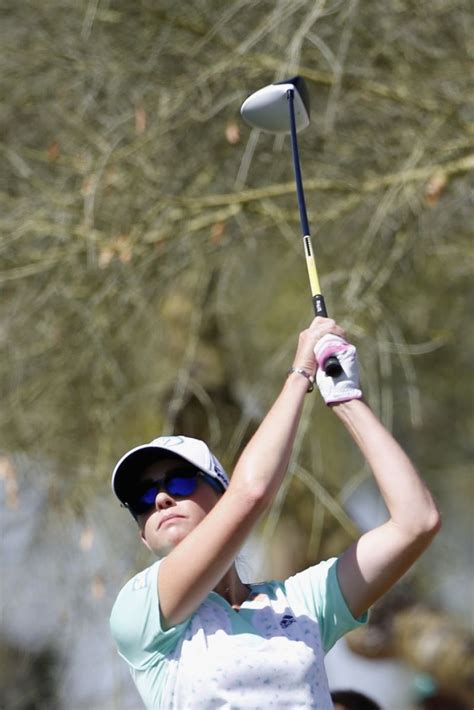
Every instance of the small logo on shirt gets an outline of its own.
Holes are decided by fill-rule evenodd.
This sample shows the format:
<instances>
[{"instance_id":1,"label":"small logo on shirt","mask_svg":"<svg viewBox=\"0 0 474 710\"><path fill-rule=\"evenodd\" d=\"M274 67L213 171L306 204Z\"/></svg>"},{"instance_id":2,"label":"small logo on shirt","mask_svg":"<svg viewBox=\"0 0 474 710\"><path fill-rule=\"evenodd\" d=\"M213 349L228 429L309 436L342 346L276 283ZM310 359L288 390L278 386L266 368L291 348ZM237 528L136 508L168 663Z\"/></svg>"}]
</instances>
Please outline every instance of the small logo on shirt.
<instances>
[{"instance_id":1,"label":"small logo on shirt","mask_svg":"<svg viewBox=\"0 0 474 710\"><path fill-rule=\"evenodd\" d=\"M296 621L296 620L293 615L285 614L280 622L280 626L283 628L286 628Z\"/></svg>"},{"instance_id":2,"label":"small logo on shirt","mask_svg":"<svg viewBox=\"0 0 474 710\"><path fill-rule=\"evenodd\" d=\"M133 581L132 589L135 591L145 588L147 585L147 572L146 570L136 575L136 576Z\"/></svg>"}]
</instances>

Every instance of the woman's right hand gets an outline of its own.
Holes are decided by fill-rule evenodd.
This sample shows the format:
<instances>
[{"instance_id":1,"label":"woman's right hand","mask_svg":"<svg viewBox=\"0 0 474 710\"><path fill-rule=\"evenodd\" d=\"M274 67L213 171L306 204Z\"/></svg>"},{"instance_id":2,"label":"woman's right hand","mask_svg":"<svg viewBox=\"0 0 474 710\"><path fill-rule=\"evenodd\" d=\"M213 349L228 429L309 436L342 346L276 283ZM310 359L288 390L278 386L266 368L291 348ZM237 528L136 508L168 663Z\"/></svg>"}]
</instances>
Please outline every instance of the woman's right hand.
<instances>
[{"instance_id":1,"label":"woman's right hand","mask_svg":"<svg viewBox=\"0 0 474 710\"><path fill-rule=\"evenodd\" d=\"M309 327L300 333L296 352L293 363L293 367L303 369L309 375L314 377L317 367L317 363L314 351L319 341L326 335L333 334L345 339L345 330L332 319L318 316L314 318Z\"/></svg>"}]
</instances>

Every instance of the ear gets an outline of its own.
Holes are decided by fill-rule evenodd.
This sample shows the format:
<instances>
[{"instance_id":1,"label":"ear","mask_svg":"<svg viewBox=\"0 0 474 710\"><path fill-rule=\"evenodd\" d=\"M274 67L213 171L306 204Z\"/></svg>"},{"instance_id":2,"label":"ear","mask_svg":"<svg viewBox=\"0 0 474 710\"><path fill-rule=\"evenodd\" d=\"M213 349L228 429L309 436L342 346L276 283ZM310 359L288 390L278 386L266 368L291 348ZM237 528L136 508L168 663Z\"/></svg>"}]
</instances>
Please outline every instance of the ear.
<instances>
[{"instance_id":1,"label":"ear","mask_svg":"<svg viewBox=\"0 0 474 710\"><path fill-rule=\"evenodd\" d=\"M152 550L149 544L146 539L144 534L143 529L140 528L139 532L140 538L142 542L147 548L151 553Z\"/></svg>"}]
</instances>

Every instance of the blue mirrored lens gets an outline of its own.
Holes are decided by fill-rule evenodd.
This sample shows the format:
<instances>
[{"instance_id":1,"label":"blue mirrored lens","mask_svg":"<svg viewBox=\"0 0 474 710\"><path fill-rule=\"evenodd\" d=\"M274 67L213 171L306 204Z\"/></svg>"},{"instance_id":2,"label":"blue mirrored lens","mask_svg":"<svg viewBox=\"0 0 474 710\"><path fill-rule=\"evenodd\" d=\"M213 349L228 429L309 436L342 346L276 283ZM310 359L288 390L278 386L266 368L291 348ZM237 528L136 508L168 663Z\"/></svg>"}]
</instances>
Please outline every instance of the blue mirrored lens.
<instances>
[{"instance_id":1,"label":"blue mirrored lens","mask_svg":"<svg viewBox=\"0 0 474 710\"><path fill-rule=\"evenodd\" d=\"M197 474L190 477L173 476L168 479L165 484L165 490L171 495L182 495L180 496L191 495L196 490L197 484Z\"/></svg>"},{"instance_id":2,"label":"blue mirrored lens","mask_svg":"<svg viewBox=\"0 0 474 710\"><path fill-rule=\"evenodd\" d=\"M162 489L172 496L185 496L193 494L197 488L198 478L198 472L173 474L164 480L150 485L144 490L140 494L136 499L130 502L130 508L136 514L140 514L145 512L155 505L156 497Z\"/></svg>"},{"instance_id":3,"label":"blue mirrored lens","mask_svg":"<svg viewBox=\"0 0 474 710\"><path fill-rule=\"evenodd\" d=\"M145 505L153 505L155 501L157 495L160 490L160 486L156 485L152 485L145 491L142 494L138 500L138 503Z\"/></svg>"},{"instance_id":4,"label":"blue mirrored lens","mask_svg":"<svg viewBox=\"0 0 474 710\"><path fill-rule=\"evenodd\" d=\"M140 514L148 510L154 506L156 497L160 489L157 485L152 485L140 494L140 496L130 502L130 507L132 511L136 514Z\"/></svg>"}]
</instances>

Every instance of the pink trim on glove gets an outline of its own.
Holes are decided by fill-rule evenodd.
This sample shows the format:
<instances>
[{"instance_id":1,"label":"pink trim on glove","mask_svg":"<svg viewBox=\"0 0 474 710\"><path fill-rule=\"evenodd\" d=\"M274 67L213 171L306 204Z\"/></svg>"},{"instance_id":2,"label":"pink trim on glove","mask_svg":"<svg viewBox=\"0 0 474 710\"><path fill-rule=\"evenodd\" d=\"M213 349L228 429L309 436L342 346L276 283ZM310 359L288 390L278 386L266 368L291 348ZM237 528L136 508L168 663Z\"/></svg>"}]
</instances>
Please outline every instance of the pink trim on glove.
<instances>
[{"instance_id":1,"label":"pink trim on glove","mask_svg":"<svg viewBox=\"0 0 474 710\"><path fill-rule=\"evenodd\" d=\"M315 352L315 356L319 367L323 367L324 364L328 358L340 352L344 352L350 344L346 341L339 338L338 337L338 341L334 340L332 342L328 342L322 347L321 351ZM317 351L317 345L316 348Z\"/></svg>"},{"instance_id":2,"label":"pink trim on glove","mask_svg":"<svg viewBox=\"0 0 474 710\"><path fill-rule=\"evenodd\" d=\"M329 405L362 398L362 394L359 384L357 353L355 346L335 334L325 334L316 345L314 351L318 367L316 378L318 386L325 402ZM329 356L336 356L341 366L341 372L338 376L333 378L325 373L323 366Z\"/></svg>"},{"instance_id":3,"label":"pink trim on glove","mask_svg":"<svg viewBox=\"0 0 474 710\"><path fill-rule=\"evenodd\" d=\"M362 399L363 395L361 390L353 390L351 395L346 396L348 397L334 398L328 399L327 401L325 400L326 405L329 406L350 401L357 399Z\"/></svg>"}]
</instances>

